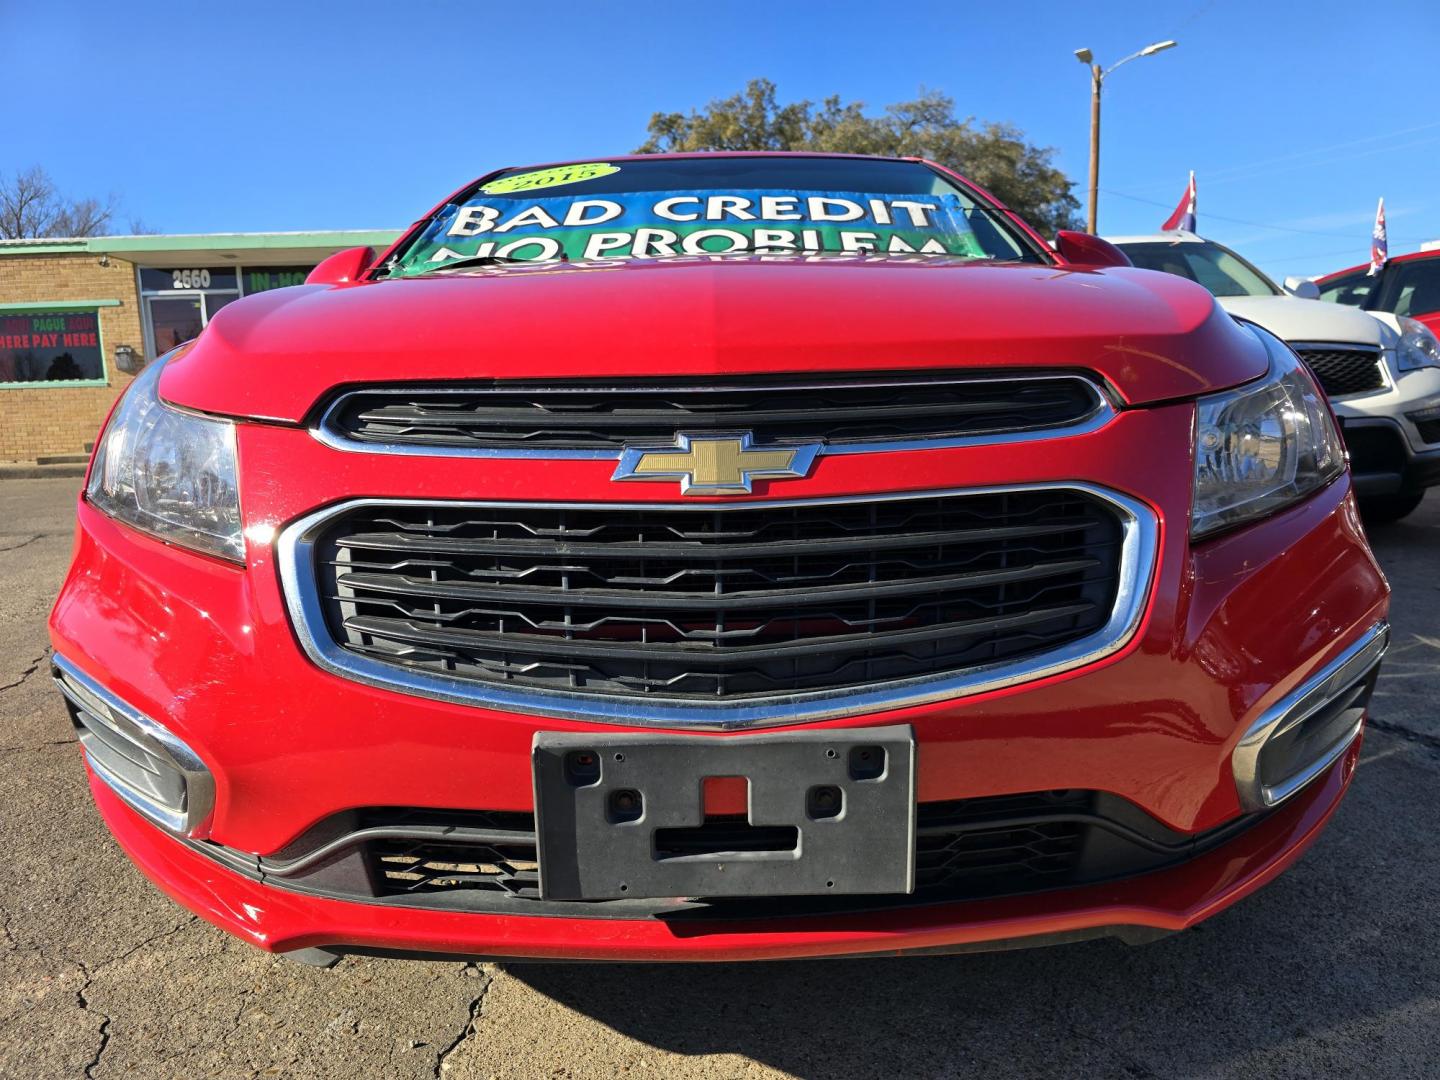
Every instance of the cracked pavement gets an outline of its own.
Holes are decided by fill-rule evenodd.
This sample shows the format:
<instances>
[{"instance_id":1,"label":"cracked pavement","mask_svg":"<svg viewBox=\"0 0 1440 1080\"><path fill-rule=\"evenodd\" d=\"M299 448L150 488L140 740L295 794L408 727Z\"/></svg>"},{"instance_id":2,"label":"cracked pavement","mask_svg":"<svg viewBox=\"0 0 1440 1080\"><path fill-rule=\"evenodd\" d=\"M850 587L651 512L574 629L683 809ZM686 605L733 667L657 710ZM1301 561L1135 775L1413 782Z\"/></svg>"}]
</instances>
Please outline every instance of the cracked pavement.
<instances>
[{"instance_id":1,"label":"cracked pavement","mask_svg":"<svg viewBox=\"0 0 1440 1080\"><path fill-rule=\"evenodd\" d=\"M1377 530L1372 539L1394 587L1394 645L1379 684L1362 764L1351 793L1319 843L1276 883L1197 929L1139 949L1105 941L1032 951L940 958L747 965L491 965L348 958L326 971L257 952L184 912L147 883L117 849L94 813L66 715L46 673L45 617L69 557L74 480L7 480L0 490L0 851L0 1077L114 1077L678 1077L1193 1077L1434 1076L1440 1059L1440 929L1436 928L1440 806L1440 493L1407 522Z\"/></svg>"}]
</instances>

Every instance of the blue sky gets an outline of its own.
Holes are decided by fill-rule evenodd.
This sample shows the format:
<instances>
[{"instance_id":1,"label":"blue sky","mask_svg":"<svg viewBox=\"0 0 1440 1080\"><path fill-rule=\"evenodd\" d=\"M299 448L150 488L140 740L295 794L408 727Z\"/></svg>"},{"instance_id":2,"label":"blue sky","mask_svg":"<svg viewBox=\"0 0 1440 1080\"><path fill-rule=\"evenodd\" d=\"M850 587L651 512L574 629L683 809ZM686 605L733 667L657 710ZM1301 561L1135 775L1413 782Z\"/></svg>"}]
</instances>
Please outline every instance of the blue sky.
<instances>
[{"instance_id":1,"label":"blue sky","mask_svg":"<svg viewBox=\"0 0 1440 1080\"><path fill-rule=\"evenodd\" d=\"M1440 237L1440 121L1434 67L1440 48L1440 5L1433 0L1358 3L1198 0L1134 2L874 3L501 3L464 0L238 2L201 5L0 1L0 66L6 90L0 172L41 163L70 195L116 192L130 214L166 232L290 230L403 226L464 180L498 165L605 156L638 146L653 110L689 110L766 75L786 100L840 94L876 109L928 87L953 95L960 113L1015 123L1040 145L1053 146L1083 202L1088 140L1088 77L1071 52L1086 45L1107 64L1156 39L1177 38L1180 48L1129 64L1106 84L1100 206L1101 233L1152 232L1177 201L1191 167L1198 173L1201 232L1238 248L1273 274L1318 273L1365 260L1376 198L1385 195L1393 254Z\"/></svg>"}]
</instances>

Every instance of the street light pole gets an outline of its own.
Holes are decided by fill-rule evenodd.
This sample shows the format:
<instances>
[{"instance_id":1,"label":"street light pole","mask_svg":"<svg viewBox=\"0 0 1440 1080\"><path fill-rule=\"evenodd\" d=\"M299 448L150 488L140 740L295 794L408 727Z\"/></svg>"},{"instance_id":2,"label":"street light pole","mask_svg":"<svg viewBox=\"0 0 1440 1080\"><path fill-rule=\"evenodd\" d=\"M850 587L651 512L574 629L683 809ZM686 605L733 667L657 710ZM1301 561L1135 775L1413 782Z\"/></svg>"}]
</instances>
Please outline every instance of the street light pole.
<instances>
[{"instance_id":1,"label":"street light pole","mask_svg":"<svg viewBox=\"0 0 1440 1080\"><path fill-rule=\"evenodd\" d=\"M1094 61L1092 52L1087 48L1075 50L1075 57L1090 69L1092 84L1089 172L1089 200L1087 218L1087 232L1093 234L1097 233L1101 98L1104 80L1120 67L1134 59L1155 54L1176 46L1178 42L1174 40L1166 40L1150 44L1122 59L1106 70Z\"/></svg>"},{"instance_id":2,"label":"street light pole","mask_svg":"<svg viewBox=\"0 0 1440 1080\"><path fill-rule=\"evenodd\" d=\"M1097 219L1100 133L1101 115L1101 93L1104 74L1098 64L1091 64L1092 86L1090 137L1089 153L1087 233L1097 234Z\"/></svg>"}]
</instances>

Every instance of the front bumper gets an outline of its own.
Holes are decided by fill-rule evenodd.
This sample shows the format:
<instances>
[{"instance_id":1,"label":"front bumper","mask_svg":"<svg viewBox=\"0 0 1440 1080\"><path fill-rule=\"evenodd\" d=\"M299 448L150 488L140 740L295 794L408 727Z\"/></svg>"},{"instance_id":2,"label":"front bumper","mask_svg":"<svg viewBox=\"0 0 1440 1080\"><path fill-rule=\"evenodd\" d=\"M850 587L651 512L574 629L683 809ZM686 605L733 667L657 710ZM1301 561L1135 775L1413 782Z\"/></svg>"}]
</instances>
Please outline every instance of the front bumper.
<instances>
[{"instance_id":1,"label":"front bumper","mask_svg":"<svg viewBox=\"0 0 1440 1080\"><path fill-rule=\"evenodd\" d=\"M725 961L964 952L1114 936L1134 943L1191 927L1262 887L1290 866L1319 835L1350 783L1360 750L1359 738L1318 782L1227 844L1187 862L1137 878L1076 889L966 903L749 922L557 917L410 910L329 899L274 887L238 873L150 825L93 775L91 785L98 807L117 840L147 878L175 900L217 926L259 948L282 953L308 949L502 960Z\"/></svg>"},{"instance_id":2,"label":"front bumper","mask_svg":"<svg viewBox=\"0 0 1440 1080\"><path fill-rule=\"evenodd\" d=\"M1375 418L1355 419L1345 418L1343 427L1345 440L1349 451L1354 489L1360 497L1419 492L1440 484L1440 445L1419 452L1412 449L1400 424L1392 419Z\"/></svg>"},{"instance_id":3,"label":"front bumper","mask_svg":"<svg viewBox=\"0 0 1440 1080\"><path fill-rule=\"evenodd\" d=\"M1440 442L1434 441L1434 424L1417 422L1416 418L1427 415L1440 401L1440 370L1428 368L1402 374L1393 385L1377 393L1337 398L1332 405L1343 426L1345 440L1350 453L1353 487L1360 497L1415 493L1440 484Z\"/></svg>"},{"instance_id":4,"label":"front bumper","mask_svg":"<svg viewBox=\"0 0 1440 1080\"><path fill-rule=\"evenodd\" d=\"M277 573L273 535L329 500L359 496L582 499L605 486L606 463L554 466L532 477L498 475L483 463L460 463L436 473L321 447L302 433L258 426L241 430L250 561L245 570L167 547L80 505L76 557L50 621L55 651L137 710L157 719L196 753L214 777L213 800L186 842L155 829L96 779L96 800L117 837L149 877L190 909L262 947L285 951L316 946L508 957L729 959L946 949L1020 937L1097 933L1114 926L1176 931L1204 918L1274 877L1314 837L1344 791L1355 751L1233 839L1186 861L1124 880L987 900L744 920L548 916L526 912L437 910L307 894L248 876L195 844L276 859L315 826L360 807L421 807L527 813L533 809L529 752L536 731L616 732L616 727L421 698L344 679L312 664L294 638ZM1288 512L1191 549L1186 535L1189 489L1174 467L1188 461L1188 407L1177 406L1123 414L1104 435L1064 440L1064 470L1147 502L1158 520L1156 570L1140 625L1125 647L1084 667L967 697L818 722L817 728L907 724L915 731L921 804L1067 789L1100 792L1126 801L1172 832L1200 837L1243 818L1234 751L1255 722L1384 618L1388 589L1369 552L1346 478ZM958 474L977 485L1040 482L1060 468L1057 457L1020 461L1004 448L905 454L906 482L919 491L952 486ZM799 498L863 490L874 483L874 462L837 458L792 489Z\"/></svg>"},{"instance_id":5,"label":"front bumper","mask_svg":"<svg viewBox=\"0 0 1440 1080\"><path fill-rule=\"evenodd\" d=\"M96 804L121 846L147 878L182 905L257 948L280 952L308 949L501 959L670 960L759 960L980 950L1109 936L1137 941L1194 926L1273 880L1306 850L1338 807L1360 756L1358 739L1320 781L1230 843L1186 863L1127 881L1019 897L899 910L773 920L760 924L632 919L583 919L462 912L423 912L306 896L243 877L149 824L97 779L90 779Z\"/></svg>"}]
</instances>

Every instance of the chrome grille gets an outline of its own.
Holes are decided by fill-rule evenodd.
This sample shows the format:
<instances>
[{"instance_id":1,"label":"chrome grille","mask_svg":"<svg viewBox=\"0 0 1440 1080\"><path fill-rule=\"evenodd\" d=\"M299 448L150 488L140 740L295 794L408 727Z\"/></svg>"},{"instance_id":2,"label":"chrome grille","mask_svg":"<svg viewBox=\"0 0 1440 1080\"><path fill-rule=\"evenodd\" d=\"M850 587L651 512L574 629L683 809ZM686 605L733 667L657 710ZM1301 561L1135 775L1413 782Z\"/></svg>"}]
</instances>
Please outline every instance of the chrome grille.
<instances>
[{"instance_id":1,"label":"chrome grille","mask_svg":"<svg viewBox=\"0 0 1440 1080\"><path fill-rule=\"evenodd\" d=\"M720 385L678 381L659 386L637 382L604 384L500 381L483 384L374 388L344 393L326 411L318 429L324 438L380 449L422 448L438 451L617 453L627 444L671 444L676 432L748 430L758 442L823 440L833 445L956 440L993 435L1057 430L1104 418L1110 410L1092 382L1074 375L904 373L850 375L842 382L775 376L732 379Z\"/></svg>"},{"instance_id":2,"label":"chrome grille","mask_svg":"<svg viewBox=\"0 0 1440 1080\"><path fill-rule=\"evenodd\" d=\"M798 719L797 702L854 695L873 688L923 686L932 698L965 692L954 680L1032 676L1054 655L1062 668L1114 649L1131 628L1149 569L1150 519L1110 497L1072 487L1033 488L828 501L636 506L364 502L293 526L282 540L282 569L305 644L325 665L366 681L396 684L416 692L570 715L641 722L646 708L689 707L698 722L708 708L755 705L752 723Z\"/></svg>"},{"instance_id":3,"label":"chrome grille","mask_svg":"<svg viewBox=\"0 0 1440 1080\"><path fill-rule=\"evenodd\" d=\"M1375 349L1296 345L1295 350L1315 375L1327 395L1331 397L1383 389L1384 382L1379 351Z\"/></svg>"}]
</instances>

